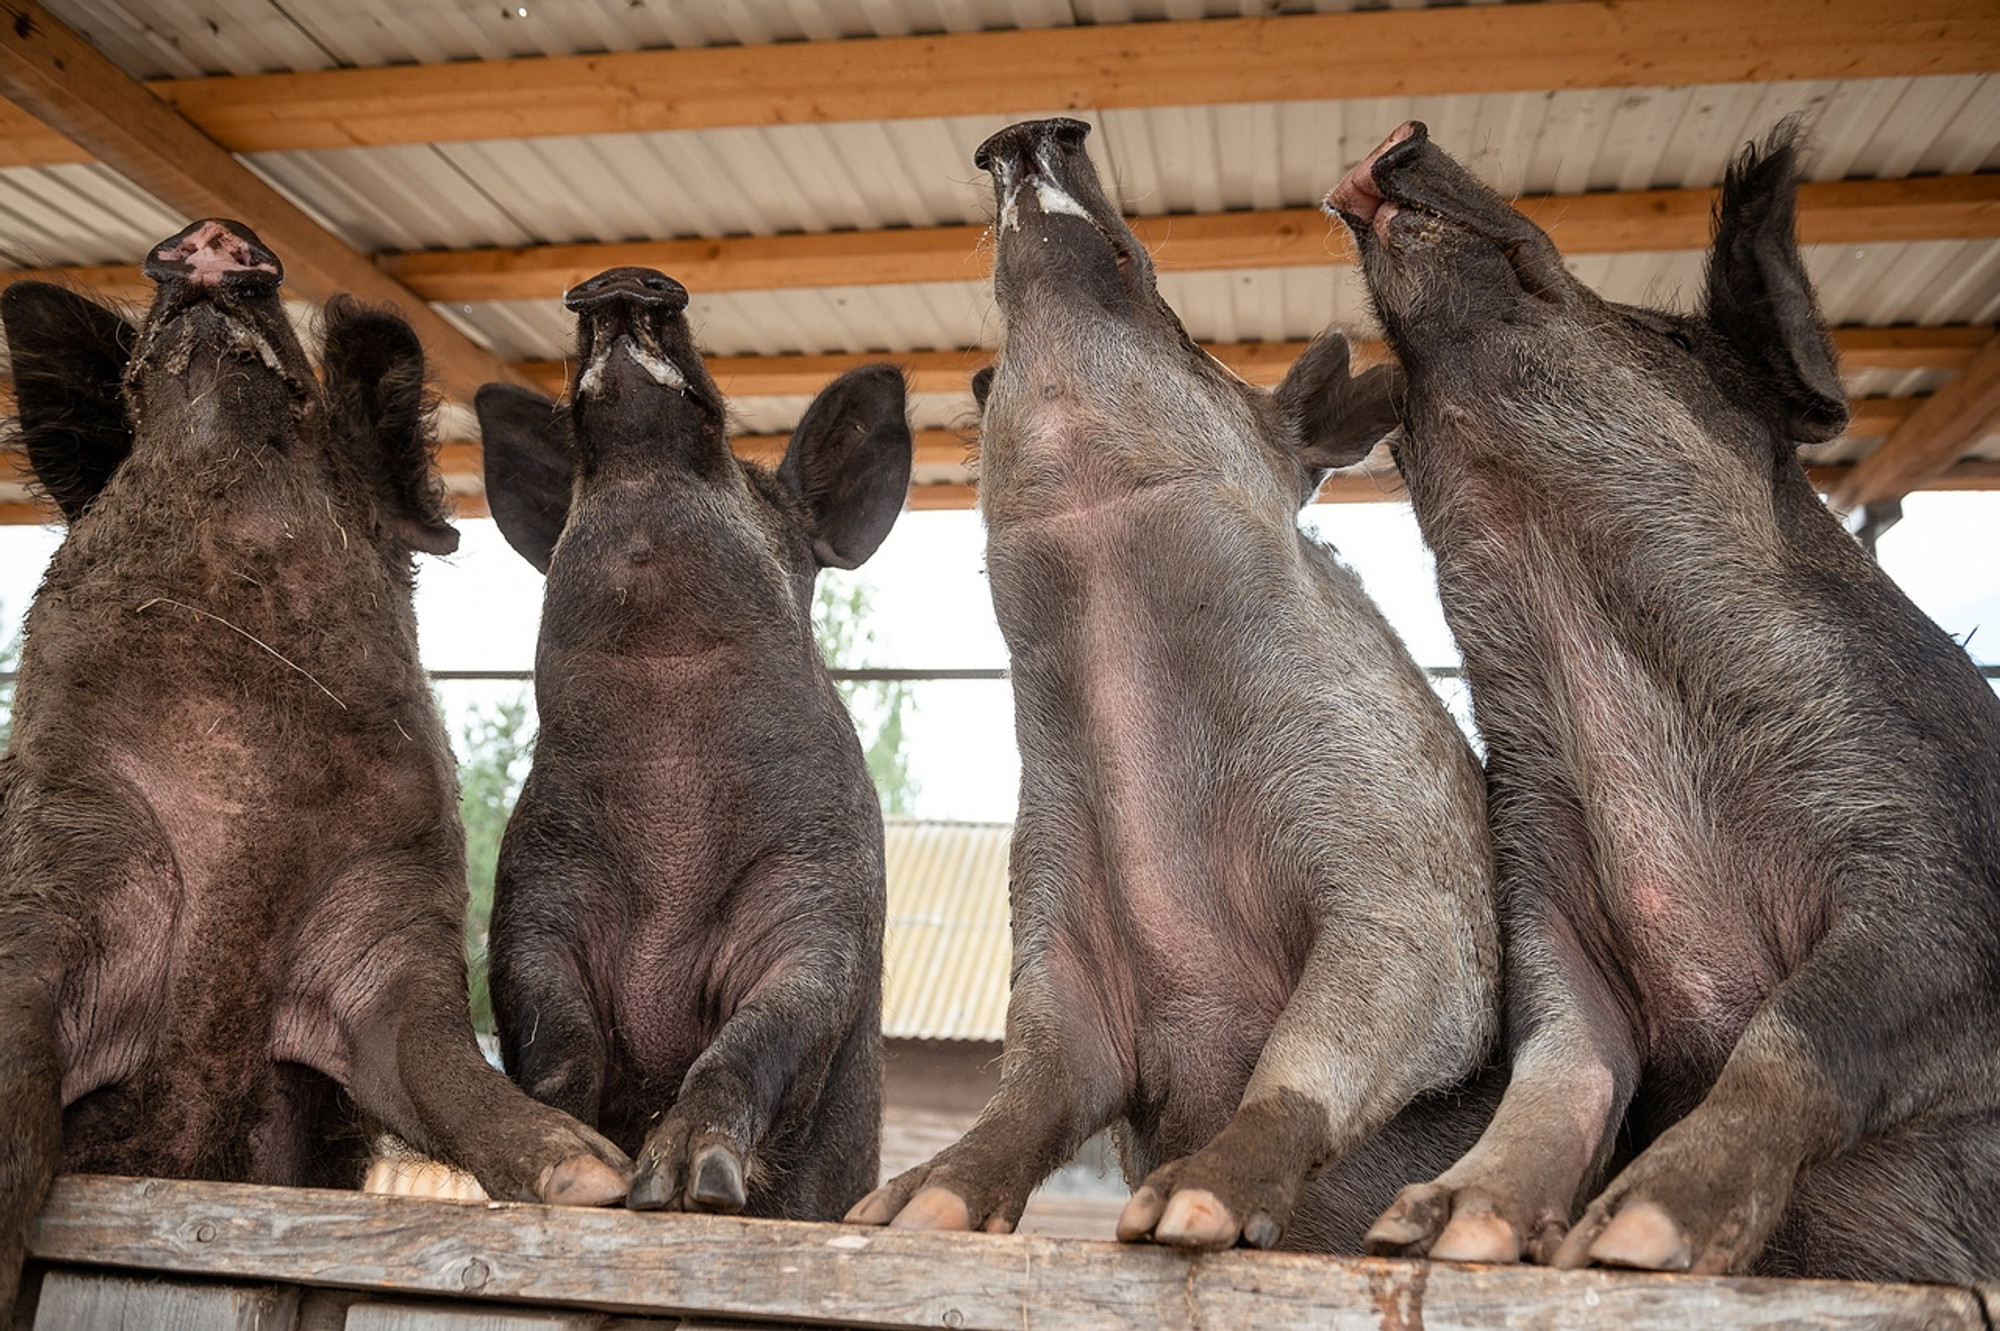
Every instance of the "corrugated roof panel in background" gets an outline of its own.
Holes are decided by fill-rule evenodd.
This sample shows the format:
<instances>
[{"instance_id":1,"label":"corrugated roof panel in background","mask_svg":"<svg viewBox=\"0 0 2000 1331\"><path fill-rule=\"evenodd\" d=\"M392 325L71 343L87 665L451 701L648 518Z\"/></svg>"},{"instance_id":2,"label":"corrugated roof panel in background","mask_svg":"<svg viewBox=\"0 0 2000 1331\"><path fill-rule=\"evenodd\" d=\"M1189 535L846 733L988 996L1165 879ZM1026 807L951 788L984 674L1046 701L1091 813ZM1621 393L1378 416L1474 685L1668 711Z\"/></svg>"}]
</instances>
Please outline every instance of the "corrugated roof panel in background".
<instances>
[{"instance_id":1,"label":"corrugated roof panel in background","mask_svg":"<svg viewBox=\"0 0 2000 1331\"><path fill-rule=\"evenodd\" d=\"M186 221L106 167L95 164L0 169L0 261L19 267L137 262L148 245L180 229Z\"/></svg>"},{"instance_id":2,"label":"corrugated roof panel in background","mask_svg":"<svg viewBox=\"0 0 2000 1331\"><path fill-rule=\"evenodd\" d=\"M1004 1033L1011 955L1008 921L1007 852L1012 830L1008 824L939 823L892 819L884 825L889 900L885 952L883 1031L886 1038L1000 1040Z\"/></svg>"}]
</instances>

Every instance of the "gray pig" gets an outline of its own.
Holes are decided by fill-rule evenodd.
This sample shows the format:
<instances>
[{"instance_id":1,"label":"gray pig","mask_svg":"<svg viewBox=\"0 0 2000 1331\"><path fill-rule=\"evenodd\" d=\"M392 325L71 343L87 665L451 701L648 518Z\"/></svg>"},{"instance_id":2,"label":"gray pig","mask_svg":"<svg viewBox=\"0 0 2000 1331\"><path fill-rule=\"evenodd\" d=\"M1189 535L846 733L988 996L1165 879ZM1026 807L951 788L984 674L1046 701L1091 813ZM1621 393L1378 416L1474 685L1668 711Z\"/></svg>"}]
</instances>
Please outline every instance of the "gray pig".
<instances>
[{"instance_id":1,"label":"gray pig","mask_svg":"<svg viewBox=\"0 0 2000 1331\"><path fill-rule=\"evenodd\" d=\"M1369 1237L1374 1251L1460 1259L1967 1282L2000 1275L2000 713L1992 692L1958 646L1904 597L1819 501L1795 457L1795 444L1838 436L1848 418L1835 357L1793 238L1797 147L1789 127L1736 161L1721 192L1703 308L1692 316L1608 303L1570 277L1550 240L1409 124L1353 170L1331 199L1355 232L1370 288L1411 383L1400 461L1466 663L1489 758L1491 805L1506 911L1511 1087L1477 1148L1436 1181L1408 1189Z\"/></svg>"},{"instance_id":2,"label":"gray pig","mask_svg":"<svg viewBox=\"0 0 2000 1331\"><path fill-rule=\"evenodd\" d=\"M154 248L144 266L159 288L141 327L58 286L22 282L0 295L27 457L70 525L29 613L10 746L0 762L0 1310L11 1306L28 1223L56 1169L272 1183L358 1184L369 1141L356 1108L425 1151L464 1166L496 1197L603 1203L623 1195L628 1161L597 1134L525 1096L481 1058L468 1017L462 931L466 887L454 765L415 647L411 552L454 547L429 457L420 344L401 319L336 299L326 307L322 387L283 314L279 261L240 223L200 221Z\"/></svg>"},{"instance_id":3,"label":"gray pig","mask_svg":"<svg viewBox=\"0 0 2000 1331\"><path fill-rule=\"evenodd\" d=\"M726 442L725 405L692 342L682 285L650 269L615 268L571 289L566 304L579 315L576 380L566 409L526 391L490 385L478 395L489 498L504 535L548 577L537 657L538 736L532 768L502 845L491 934L492 991L506 1066L531 1094L596 1124L639 1159L629 1205L834 1220L877 1180L881 1082L880 981L885 903L881 813L855 732L816 650L809 617L819 568L859 566L888 533L907 495L913 457L902 376L890 365L863 367L834 380L810 406L775 474L738 460Z\"/></svg>"},{"instance_id":4,"label":"gray pig","mask_svg":"<svg viewBox=\"0 0 2000 1331\"><path fill-rule=\"evenodd\" d=\"M1010 868L1013 977L1000 1090L963 1140L869 1196L848 1218L861 1223L1010 1231L1034 1187L1093 1133L1115 1121L1127 1179L1143 1181L1119 1221L1118 1234L1205 1249L1236 1243L1354 1250L1380 1202L1473 1139L1484 1120L1480 1100L1450 1091L1485 1062L1497 1028L1498 931L1480 769L1456 727L1351 572L1297 529L1297 512L1329 467L1355 462L1395 426L1390 369L1351 378L1343 338L1316 342L1274 394L1245 384L1195 346L1157 292L1149 256L1104 197L1075 120L1017 124L986 141L975 161L992 174L998 206L995 286L1006 337L985 397L980 489L995 610L1010 648L1023 776Z\"/></svg>"}]
</instances>

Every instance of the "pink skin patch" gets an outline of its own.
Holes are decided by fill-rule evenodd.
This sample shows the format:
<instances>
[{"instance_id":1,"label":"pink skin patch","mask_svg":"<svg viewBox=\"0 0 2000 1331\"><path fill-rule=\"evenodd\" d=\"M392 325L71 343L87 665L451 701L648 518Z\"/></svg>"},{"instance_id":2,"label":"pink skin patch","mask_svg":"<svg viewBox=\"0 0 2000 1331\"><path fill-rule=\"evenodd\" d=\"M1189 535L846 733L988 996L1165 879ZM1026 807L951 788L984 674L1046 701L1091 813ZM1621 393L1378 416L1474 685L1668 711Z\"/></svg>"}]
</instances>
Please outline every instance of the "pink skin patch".
<instances>
[{"instance_id":1,"label":"pink skin patch","mask_svg":"<svg viewBox=\"0 0 2000 1331\"><path fill-rule=\"evenodd\" d=\"M181 263L186 265L186 281L198 287L217 286L227 274L246 271L261 271L280 277L279 269L272 263L259 259L253 242L239 235L224 223L211 220L174 242L155 251L155 259L162 263Z\"/></svg>"},{"instance_id":2,"label":"pink skin patch","mask_svg":"<svg viewBox=\"0 0 2000 1331\"><path fill-rule=\"evenodd\" d=\"M1363 160L1355 166L1327 197L1326 206L1371 224L1377 235L1387 241L1389 223L1399 210L1397 205L1383 197L1373 179L1373 165L1388 150L1409 138L1414 131L1414 122L1406 122L1395 130Z\"/></svg>"}]
</instances>

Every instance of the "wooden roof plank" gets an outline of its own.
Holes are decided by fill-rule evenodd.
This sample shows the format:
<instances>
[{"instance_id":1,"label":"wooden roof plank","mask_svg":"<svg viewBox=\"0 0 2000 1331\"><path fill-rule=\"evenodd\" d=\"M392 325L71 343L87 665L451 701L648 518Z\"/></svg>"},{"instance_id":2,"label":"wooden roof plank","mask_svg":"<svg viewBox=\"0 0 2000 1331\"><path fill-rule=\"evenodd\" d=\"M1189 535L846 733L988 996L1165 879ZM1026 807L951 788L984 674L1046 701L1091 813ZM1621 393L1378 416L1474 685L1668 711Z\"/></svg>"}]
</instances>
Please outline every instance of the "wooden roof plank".
<instances>
[{"instance_id":1,"label":"wooden roof plank","mask_svg":"<svg viewBox=\"0 0 2000 1331\"><path fill-rule=\"evenodd\" d=\"M374 256L380 271L426 300L452 303L556 299L571 286L612 266L635 265L667 271L696 293L988 280L986 227L954 225L836 232L399 252ZM1803 185L1798 203L1800 236L1806 244L1858 244L2000 238L2000 174L1969 175ZM1162 271L1346 266L1354 261L1346 230L1315 208L1288 208L1128 219ZM1517 206L1548 229L1562 251L1573 255L1702 249L1708 245L1713 190L1651 190L1526 197ZM113 265L0 273L0 277L63 277L105 293L130 295L146 288L136 265Z\"/></svg>"},{"instance_id":2,"label":"wooden roof plank","mask_svg":"<svg viewBox=\"0 0 2000 1331\"><path fill-rule=\"evenodd\" d=\"M986 227L954 226L788 235L388 253L376 258L385 271L431 300L451 302L556 299L565 289L609 267L631 264L667 271L695 292L987 280ZM1806 244L2000 238L2000 174L1803 185L1799 196L1799 226ZM1342 266L1354 262L1346 230L1313 207L1128 219L1162 271ZM1523 211L1542 222L1565 254L1701 249L1708 245L1713 190L1655 190L1533 197L1518 201Z\"/></svg>"},{"instance_id":3,"label":"wooden roof plank","mask_svg":"<svg viewBox=\"0 0 2000 1331\"><path fill-rule=\"evenodd\" d=\"M1671 4L1584 0L1563 6L1509 5L1124 24L567 56L159 81L151 88L221 143L241 153L414 143L1326 98L1354 99L1564 89L1980 74L2000 67L2000 16L1986 0L1910 0L1888 7L1871 0L1676 0Z\"/></svg>"},{"instance_id":4,"label":"wooden roof plank","mask_svg":"<svg viewBox=\"0 0 2000 1331\"><path fill-rule=\"evenodd\" d=\"M316 301L345 290L369 302L396 304L420 334L431 360L433 374L452 391L469 393L483 381L514 378L507 366L439 317L422 300L317 223L163 102L30 0L6 0L0 11L0 93L184 216L254 218L258 236L282 258L291 288Z\"/></svg>"},{"instance_id":5,"label":"wooden roof plank","mask_svg":"<svg viewBox=\"0 0 2000 1331\"><path fill-rule=\"evenodd\" d=\"M2000 425L2000 335L1991 336L1961 371L1930 396L1918 401L1882 444L1866 456L1828 494L1835 507L1851 509L1882 500L1898 498L1952 467L1970 445Z\"/></svg>"}]
</instances>

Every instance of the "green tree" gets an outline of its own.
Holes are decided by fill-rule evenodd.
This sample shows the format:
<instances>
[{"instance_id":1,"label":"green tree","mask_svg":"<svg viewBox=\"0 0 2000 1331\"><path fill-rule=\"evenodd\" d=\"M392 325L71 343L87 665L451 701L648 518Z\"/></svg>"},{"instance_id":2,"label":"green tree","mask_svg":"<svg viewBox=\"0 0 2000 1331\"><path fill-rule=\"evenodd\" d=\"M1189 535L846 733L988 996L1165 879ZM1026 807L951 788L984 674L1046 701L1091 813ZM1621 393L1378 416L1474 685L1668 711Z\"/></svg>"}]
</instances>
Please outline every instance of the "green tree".
<instances>
[{"instance_id":1,"label":"green tree","mask_svg":"<svg viewBox=\"0 0 2000 1331\"><path fill-rule=\"evenodd\" d=\"M488 977L487 946L500 841L526 775L535 732L526 695L519 692L510 699L472 710L460 733L461 817L467 837L467 870L470 895L465 937L475 1029L488 1035L495 1030Z\"/></svg>"},{"instance_id":2,"label":"green tree","mask_svg":"<svg viewBox=\"0 0 2000 1331\"><path fill-rule=\"evenodd\" d=\"M853 717L884 814L900 816L911 815L920 786L910 772L904 732L905 709L914 705L911 685L904 681L843 681L837 684ZM831 668L857 668L877 640L867 621L870 604L867 585L857 577L830 571L821 574L813 609L813 625L824 661Z\"/></svg>"}]
</instances>

